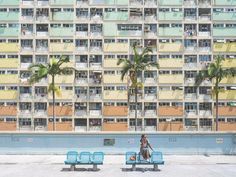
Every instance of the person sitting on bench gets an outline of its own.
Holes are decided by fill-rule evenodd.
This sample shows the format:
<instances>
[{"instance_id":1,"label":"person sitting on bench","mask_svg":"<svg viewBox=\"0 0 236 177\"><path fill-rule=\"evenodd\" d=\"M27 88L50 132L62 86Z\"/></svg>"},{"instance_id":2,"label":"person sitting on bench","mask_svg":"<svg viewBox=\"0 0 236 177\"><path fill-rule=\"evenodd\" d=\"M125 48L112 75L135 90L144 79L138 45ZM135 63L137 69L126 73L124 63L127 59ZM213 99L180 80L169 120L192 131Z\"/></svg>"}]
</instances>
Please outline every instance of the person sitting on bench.
<instances>
[{"instance_id":1,"label":"person sitting on bench","mask_svg":"<svg viewBox=\"0 0 236 177\"><path fill-rule=\"evenodd\" d=\"M149 151L149 147L153 152L153 149L150 144L147 138L147 135L143 134L141 137L140 142L140 155L142 155L145 160L149 159L151 156Z\"/></svg>"}]
</instances>

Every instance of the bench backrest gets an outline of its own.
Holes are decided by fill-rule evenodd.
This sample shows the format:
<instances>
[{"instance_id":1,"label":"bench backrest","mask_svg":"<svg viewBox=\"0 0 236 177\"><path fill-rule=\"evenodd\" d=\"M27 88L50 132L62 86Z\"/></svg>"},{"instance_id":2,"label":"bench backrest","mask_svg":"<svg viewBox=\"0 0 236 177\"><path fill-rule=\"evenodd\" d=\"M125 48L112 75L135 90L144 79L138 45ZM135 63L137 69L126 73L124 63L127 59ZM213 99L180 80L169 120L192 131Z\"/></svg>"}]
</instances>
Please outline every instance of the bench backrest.
<instances>
[{"instance_id":1,"label":"bench backrest","mask_svg":"<svg viewBox=\"0 0 236 177\"><path fill-rule=\"evenodd\" d=\"M77 162L78 152L74 151L69 151L67 154L67 162L74 163L76 163Z\"/></svg>"},{"instance_id":2,"label":"bench backrest","mask_svg":"<svg viewBox=\"0 0 236 177\"><path fill-rule=\"evenodd\" d=\"M92 159L93 163L103 163L104 157L104 153L102 152L94 152L92 156Z\"/></svg>"},{"instance_id":3,"label":"bench backrest","mask_svg":"<svg viewBox=\"0 0 236 177\"><path fill-rule=\"evenodd\" d=\"M136 163L136 152L126 152L126 163L128 163L132 164Z\"/></svg>"},{"instance_id":4,"label":"bench backrest","mask_svg":"<svg viewBox=\"0 0 236 177\"><path fill-rule=\"evenodd\" d=\"M151 157L151 162L154 163L159 163L163 162L163 154L160 152L152 152Z\"/></svg>"},{"instance_id":5,"label":"bench backrest","mask_svg":"<svg viewBox=\"0 0 236 177\"><path fill-rule=\"evenodd\" d=\"M91 161L90 160L90 156L91 156L90 152L81 152L79 155L79 159L77 160L81 163L90 163Z\"/></svg>"}]
</instances>

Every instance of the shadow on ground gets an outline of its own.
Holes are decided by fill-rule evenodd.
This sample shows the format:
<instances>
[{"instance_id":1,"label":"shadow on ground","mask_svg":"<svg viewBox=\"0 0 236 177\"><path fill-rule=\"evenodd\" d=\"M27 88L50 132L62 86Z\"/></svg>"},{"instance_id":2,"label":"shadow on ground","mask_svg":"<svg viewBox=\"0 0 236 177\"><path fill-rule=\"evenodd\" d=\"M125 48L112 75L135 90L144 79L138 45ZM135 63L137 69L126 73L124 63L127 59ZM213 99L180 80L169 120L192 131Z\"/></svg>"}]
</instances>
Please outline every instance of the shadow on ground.
<instances>
[{"instance_id":1,"label":"shadow on ground","mask_svg":"<svg viewBox=\"0 0 236 177\"><path fill-rule=\"evenodd\" d=\"M153 172L158 172L162 170L158 169L157 171L153 171L155 170L152 168L137 168L137 166L135 171L138 172L151 172L149 171ZM120 169L124 172L135 172L131 169L133 168L122 168Z\"/></svg>"},{"instance_id":2,"label":"shadow on ground","mask_svg":"<svg viewBox=\"0 0 236 177\"><path fill-rule=\"evenodd\" d=\"M75 168L74 171L83 172L95 172L100 171L100 169L94 170L91 168ZM72 172L70 168L62 168L61 172Z\"/></svg>"}]
</instances>

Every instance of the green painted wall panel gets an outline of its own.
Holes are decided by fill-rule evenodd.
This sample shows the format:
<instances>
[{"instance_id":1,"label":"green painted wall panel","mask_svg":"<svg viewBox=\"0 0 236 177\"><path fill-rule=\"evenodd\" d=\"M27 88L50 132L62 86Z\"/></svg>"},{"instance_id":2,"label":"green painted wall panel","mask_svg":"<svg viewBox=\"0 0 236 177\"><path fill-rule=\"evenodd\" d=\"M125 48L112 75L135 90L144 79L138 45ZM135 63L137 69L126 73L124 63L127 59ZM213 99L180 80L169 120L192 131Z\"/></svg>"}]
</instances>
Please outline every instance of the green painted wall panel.
<instances>
[{"instance_id":1,"label":"green painted wall panel","mask_svg":"<svg viewBox=\"0 0 236 177\"><path fill-rule=\"evenodd\" d=\"M229 21L236 20L236 13L232 12L213 12L213 20L219 21L217 20L222 21Z\"/></svg>"},{"instance_id":2,"label":"green painted wall panel","mask_svg":"<svg viewBox=\"0 0 236 177\"><path fill-rule=\"evenodd\" d=\"M161 36L181 36L183 35L183 31L182 28L176 27L170 28L172 27L160 27L158 31L158 35Z\"/></svg>"},{"instance_id":3,"label":"green painted wall panel","mask_svg":"<svg viewBox=\"0 0 236 177\"><path fill-rule=\"evenodd\" d=\"M19 19L19 13L17 12L0 12L0 20L3 21L18 21Z\"/></svg>"},{"instance_id":4,"label":"green painted wall panel","mask_svg":"<svg viewBox=\"0 0 236 177\"><path fill-rule=\"evenodd\" d=\"M213 4L218 5L236 5L236 0L213 0Z\"/></svg>"},{"instance_id":5,"label":"green painted wall panel","mask_svg":"<svg viewBox=\"0 0 236 177\"><path fill-rule=\"evenodd\" d=\"M17 6L21 3L18 2L21 0L0 0L0 6L3 5L1 6L6 6L10 5L11 6L12 5Z\"/></svg>"},{"instance_id":6,"label":"green painted wall panel","mask_svg":"<svg viewBox=\"0 0 236 177\"><path fill-rule=\"evenodd\" d=\"M75 1L76 0L50 0L50 4L53 5L74 5Z\"/></svg>"},{"instance_id":7,"label":"green painted wall panel","mask_svg":"<svg viewBox=\"0 0 236 177\"><path fill-rule=\"evenodd\" d=\"M165 6L166 5L171 5L176 6L177 5L181 6L183 2L183 0L159 0L159 5Z\"/></svg>"},{"instance_id":8,"label":"green painted wall panel","mask_svg":"<svg viewBox=\"0 0 236 177\"><path fill-rule=\"evenodd\" d=\"M10 36L11 38L11 36L16 37L18 37L19 33L19 28L0 28L0 36L2 37L6 37Z\"/></svg>"},{"instance_id":9,"label":"green painted wall panel","mask_svg":"<svg viewBox=\"0 0 236 177\"><path fill-rule=\"evenodd\" d=\"M104 23L103 26L103 35L106 36L116 36L117 34L117 24L115 23Z\"/></svg>"},{"instance_id":10,"label":"green painted wall panel","mask_svg":"<svg viewBox=\"0 0 236 177\"><path fill-rule=\"evenodd\" d=\"M74 32L73 27L69 28L66 28L62 27L60 28L50 28L50 36L73 36L74 34Z\"/></svg>"},{"instance_id":11,"label":"green painted wall panel","mask_svg":"<svg viewBox=\"0 0 236 177\"><path fill-rule=\"evenodd\" d=\"M159 12L159 20L171 20L175 21L176 20L182 20L183 18L183 12Z\"/></svg>"},{"instance_id":12,"label":"green painted wall panel","mask_svg":"<svg viewBox=\"0 0 236 177\"><path fill-rule=\"evenodd\" d=\"M124 21L128 20L128 12L105 12L104 15L104 20L108 21L110 20L114 21L112 20L119 21Z\"/></svg>"},{"instance_id":13,"label":"green painted wall panel","mask_svg":"<svg viewBox=\"0 0 236 177\"><path fill-rule=\"evenodd\" d=\"M236 28L213 28L213 34L214 38L216 36L224 36L222 37L226 36L224 37L229 36L236 36Z\"/></svg>"}]
</instances>

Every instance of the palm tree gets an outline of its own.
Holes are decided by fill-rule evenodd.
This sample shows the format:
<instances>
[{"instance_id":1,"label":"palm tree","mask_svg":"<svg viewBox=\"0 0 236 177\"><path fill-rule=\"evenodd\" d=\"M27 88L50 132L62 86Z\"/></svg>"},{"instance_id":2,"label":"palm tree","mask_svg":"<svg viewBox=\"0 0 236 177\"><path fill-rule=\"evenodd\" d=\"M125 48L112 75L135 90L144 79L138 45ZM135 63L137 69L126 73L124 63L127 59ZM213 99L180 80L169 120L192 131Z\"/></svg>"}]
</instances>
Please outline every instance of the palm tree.
<instances>
[{"instance_id":1,"label":"palm tree","mask_svg":"<svg viewBox=\"0 0 236 177\"><path fill-rule=\"evenodd\" d=\"M135 43L132 48L133 48L134 56L132 60L127 58L118 60L117 65L118 65L122 64L121 79L123 82L125 75L128 75L128 79L131 81L131 85L130 87L133 91L134 89L135 99L135 131L137 131L137 106L138 90L143 87L141 86L144 85L140 82L138 82L138 73L145 71L148 71L149 67L154 67L159 68L159 66L157 62L155 62L151 61L150 56L149 54L152 53L152 49L150 47L146 47L141 50L143 51L139 53L137 50L137 46ZM129 87L128 89L128 98L129 96Z\"/></svg>"},{"instance_id":2,"label":"palm tree","mask_svg":"<svg viewBox=\"0 0 236 177\"><path fill-rule=\"evenodd\" d=\"M52 92L53 100L53 131L55 131L55 93L58 93L59 95L59 86L58 88L55 84L55 76L65 74L72 71L74 69L70 67L63 67L62 64L67 63L70 61L69 57L67 56L60 56L59 60L58 60L54 58L49 63L45 64L37 63L32 65L28 68L32 73L32 74L29 80L29 83L32 84L36 83L45 78L49 76L51 76L52 80L50 84L49 85L48 92Z\"/></svg>"},{"instance_id":3,"label":"palm tree","mask_svg":"<svg viewBox=\"0 0 236 177\"><path fill-rule=\"evenodd\" d=\"M226 59L223 57L218 55L218 56L215 57L215 61L214 62L209 64L206 69L202 70L197 74L195 82L195 85L198 86L206 79L209 79L211 82L213 79L214 83L213 92L215 94L216 102L216 131L218 131L218 101L220 89L219 90L219 85L222 80L223 79L229 77L234 77L236 74L236 68L223 68L222 66L222 62Z\"/></svg>"}]
</instances>

